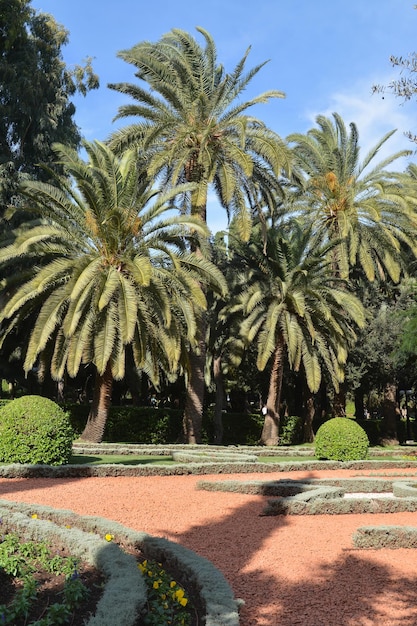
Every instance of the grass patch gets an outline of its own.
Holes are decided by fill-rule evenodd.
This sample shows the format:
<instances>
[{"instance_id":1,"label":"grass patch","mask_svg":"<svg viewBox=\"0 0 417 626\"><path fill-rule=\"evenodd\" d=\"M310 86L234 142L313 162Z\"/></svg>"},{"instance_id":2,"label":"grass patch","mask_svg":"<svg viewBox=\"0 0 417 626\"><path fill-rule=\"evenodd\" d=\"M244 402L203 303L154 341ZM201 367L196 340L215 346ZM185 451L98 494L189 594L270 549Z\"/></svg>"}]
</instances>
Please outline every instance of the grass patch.
<instances>
[{"instance_id":1,"label":"grass patch","mask_svg":"<svg viewBox=\"0 0 417 626\"><path fill-rule=\"evenodd\" d=\"M105 454L101 455L96 455L92 456L88 455L73 455L68 463L76 465L83 465L88 464L92 465L111 464L136 465L149 464L160 464L165 465L174 464L173 458L168 456L133 455L116 455Z\"/></svg>"}]
</instances>

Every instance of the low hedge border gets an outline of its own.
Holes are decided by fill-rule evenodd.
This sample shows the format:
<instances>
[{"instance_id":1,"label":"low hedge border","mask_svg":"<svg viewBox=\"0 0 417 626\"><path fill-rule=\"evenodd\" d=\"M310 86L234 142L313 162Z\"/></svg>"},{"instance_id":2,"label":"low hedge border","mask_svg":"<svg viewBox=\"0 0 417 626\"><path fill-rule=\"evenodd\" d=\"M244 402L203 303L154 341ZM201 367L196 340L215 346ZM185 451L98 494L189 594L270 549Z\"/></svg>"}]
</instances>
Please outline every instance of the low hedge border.
<instances>
[{"instance_id":1,"label":"low hedge border","mask_svg":"<svg viewBox=\"0 0 417 626\"><path fill-rule=\"evenodd\" d=\"M146 533L134 531L116 522L99 517L80 516L69 510L60 510L45 506L11 502L6 500L0 500L0 508L4 520L15 512L24 515L26 525L34 526L29 522L42 522L42 539L44 540L51 523L61 527L60 532L66 542L70 531L78 530L88 533L87 542L96 540L97 534L102 537L109 533L114 536L114 543L105 542L105 549L113 546L113 550L118 548L117 544L138 550L148 559L160 562L169 569L180 572L184 583L188 584L200 601L205 618L205 626L239 626L238 608L243 602L234 598L232 590L221 572L209 561L180 545L165 539L151 536ZM113 611L113 620L88 623L88 626L129 626L132 622L115 619ZM113 596L114 606L119 610L121 594L116 601ZM110 565L114 568L118 560L110 559ZM30 519L33 514L39 515L39 520ZM141 577L141 574L135 563L135 569ZM72 543L68 546L72 549Z\"/></svg>"},{"instance_id":2,"label":"low hedge border","mask_svg":"<svg viewBox=\"0 0 417 626\"><path fill-rule=\"evenodd\" d=\"M417 482L395 481L397 482L393 482L393 492L394 496L404 498L409 498L409 497L413 498L417 497Z\"/></svg>"},{"instance_id":3,"label":"low hedge border","mask_svg":"<svg viewBox=\"0 0 417 626\"><path fill-rule=\"evenodd\" d=\"M364 526L358 528L352 536L353 543L356 548L367 549L381 549L417 548L417 528L405 526Z\"/></svg>"},{"instance_id":4,"label":"low hedge border","mask_svg":"<svg viewBox=\"0 0 417 626\"><path fill-rule=\"evenodd\" d=\"M327 479L292 480L280 481L265 481L261 480L239 481L235 480L213 481L202 480L197 483L196 488L202 490L240 493L254 495L276 496L289 497L300 492L300 487L304 489L308 488L312 489L316 489L320 487L331 487L341 489L342 494L359 492L366 493L378 493L393 492L393 480L383 480L363 477L365 478ZM414 497L417 497L417 489L414 489Z\"/></svg>"},{"instance_id":5,"label":"low hedge border","mask_svg":"<svg viewBox=\"0 0 417 626\"><path fill-rule=\"evenodd\" d=\"M95 615L87 619L86 626L134 626L140 613L145 606L147 597L147 592L142 574L137 566L136 559L122 550L117 544L108 542L97 535L83 531L78 528L63 528L48 519L33 519L31 516L35 510L39 516L45 512L38 507L24 507L24 511L13 510L8 503L0 502L0 513L2 521L2 532L16 532L22 539L37 541L49 541L55 545L65 547L70 551L71 555L76 556L103 572L106 580L102 596L97 605ZM124 603L119 603L122 596Z\"/></svg>"},{"instance_id":6,"label":"low hedge border","mask_svg":"<svg viewBox=\"0 0 417 626\"><path fill-rule=\"evenodd\" d=\"M380 514L404 512L417 512L417 498L396 498L387 496L386 498L371 499L373 497L365 498L357 498L319 499L308 502L302 502L293 498L282 498L278 500L269 500L263 511L262 515L336 515L353 514L376 513Z\"/></svg>"},{"instance_id":7,"label":"low hedge border","mask_svg":"<svg viewBox=\"0 0 417 626\"><path fill-rule=\"evenodd\" d=\"M172 459L180 463L199 462L205 463L209 462L230 463L228 462L251 463L255 463L259 460L256 455L251 455L240 452L226 452L219 450L210 450L205 449L201 450L197 450L187 451L183 450L179 451L176 450L172 451Z\"/></svg>"},{"instance_id":8,"label":"low hedge border","mask_svg":"<svg viewBox=\"0 0 417 626\"><path fill-rule=\"evenodd\" d=\"M70 477L141 476L198 475L217 474L272 473L298 471L330 470L339 469L368 470L400 468L417 468L417 461L356 461L343 462L333 461L323 461L267 463L258 462L254 463L230 462L215 462L199 463L193 462L171 465L146 464L142 465L107 464L97 465L84 464L80 465L71 464L59 466L15 464L0 466L0 477L7 478L31 478L35 477L56 478Z\"/></svg>"},{"instance_id":9,"label":"low hedge border","mask_svg":"<svg viewBox=\"0 0 417 626\"><path fill-rule=\"evenodd\" d=\"M178 450L191 451L204 449L211 451L221 451L227 453L241 452L259 457L260 456L289 456L314 457L315 453L314 446L299 447L285 446L274 447L238 445L218 446L214 445L204 446L197 444L161 444L121 443L109 443L91 444L76 440L73 444L73 450L75 454L115 454L119 455L130 454L171 456L173 451ZM392 450L369 448L368 453L368 457L400 456L406 457L407 453L410 449L414 450L416 447L410 448L405 447L401 449Z\"/></svg>"}]
</instances>

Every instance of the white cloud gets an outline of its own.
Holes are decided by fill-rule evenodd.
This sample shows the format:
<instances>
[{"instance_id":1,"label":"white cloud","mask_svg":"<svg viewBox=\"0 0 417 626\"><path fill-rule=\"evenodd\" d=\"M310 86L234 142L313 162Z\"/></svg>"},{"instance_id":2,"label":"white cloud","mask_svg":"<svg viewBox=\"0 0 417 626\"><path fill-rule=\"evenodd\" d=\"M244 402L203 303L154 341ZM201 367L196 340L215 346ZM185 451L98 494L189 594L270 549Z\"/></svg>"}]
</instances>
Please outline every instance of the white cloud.
<instances>
[{"instance_id":1,"label":"white cloud","mask_svg":"<svg viewBox=\"0 0 417 626\"><path fill-rule=\"evenodd\" d=\"M334 111L340 114L347 126L351 121L356 124L359 134L359 142L362 160L369 149L373 148L387 132L396 129L396 131L384 145L375 159L375 163L399 151L406 150L416 151L416 146L404 134L409 131L416 132L416 121L415 110L417 106L415 102L404 103L392 94L371 93L372 81L362 81L352 89L336 92L330 96L330 104L323 114L329 118ZM402 169L411 161L417 160L415 152L412 156L394 163L394 169ZM314 125L317 114L310 112L308 116ZM390 78L386 78L376 82L384 85L388 84Z\"/></svg>"}]
</instances>

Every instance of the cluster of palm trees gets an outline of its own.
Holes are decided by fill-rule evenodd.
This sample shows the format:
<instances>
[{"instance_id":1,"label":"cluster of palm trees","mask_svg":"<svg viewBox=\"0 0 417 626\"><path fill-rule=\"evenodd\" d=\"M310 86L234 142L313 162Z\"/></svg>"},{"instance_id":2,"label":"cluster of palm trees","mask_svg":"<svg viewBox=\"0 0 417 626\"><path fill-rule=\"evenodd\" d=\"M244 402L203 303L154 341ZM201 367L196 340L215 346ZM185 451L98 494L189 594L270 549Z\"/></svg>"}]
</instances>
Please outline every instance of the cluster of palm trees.
<instances>
[{"instance_id":1,"label":"cluster of palm trees","mask_svg":"<svg viewBox=\"0 0 417 626\"><path fill-rule=\"evenodd\" d=\"M323 375L336 393L341 391L347 355L367 317L355 288L357 280L399 280L409 260L416 255L416 171L396 172L391 167L404 151L373 165L373 159L391 134L384 137L360 162L357 127L352 123L348 131L339 115L317 117L317 126L305 135L292 135L285 141L247 110L284 94L274 90L242 103L239 96L264 64L245 71L248 51L230 74L219 63L211 34L198 28L203 45L185 31L174 29L155 43L143 42L119 55L135 68L137 83L109 85L134 101L120 109L119 118L133 118L135 122L114 133L106 142L84 142L86 158L62 145L55 146L58 168L48 167L49 183L25 181L22 190L26 219L1 237L0 348L12 339L25 344L24 368L27 373L36 365L40 377L48 370L56 381L77 374L82 364L93 363L96 373L94 397L82 439L96 442L102 439L110 403L113 381L125 377L127 363L157 383L161 375L171 380L182 374L187 382L183 437L190 443L200 443L205 377L211 363L220 389L222 363L227 357L239 362L248 346L256 345L258 369L271 368L262 442L268 445L278 442L280 401L284 362L303 375L307 398L319 390ZM207 224L208 188L213 187L231 222L224 264L217 263Z\"/></svg>"}]
</instances>

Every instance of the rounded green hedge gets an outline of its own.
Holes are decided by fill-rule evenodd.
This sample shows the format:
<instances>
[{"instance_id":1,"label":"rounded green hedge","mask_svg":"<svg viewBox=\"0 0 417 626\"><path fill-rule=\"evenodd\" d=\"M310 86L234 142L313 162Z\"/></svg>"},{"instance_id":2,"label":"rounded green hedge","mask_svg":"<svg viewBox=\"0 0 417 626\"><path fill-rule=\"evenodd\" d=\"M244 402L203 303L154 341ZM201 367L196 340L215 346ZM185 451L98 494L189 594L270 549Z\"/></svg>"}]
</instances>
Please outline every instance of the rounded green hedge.
<instances>
[{"instance_id":1,"label":"rounded green hedge","mask_svg":"<svg viewBox=\"0 0 417 626\"><path fill-rule=\"evenodd\" d=\"M60 465L68 463L71 456L74 433L67 414L53 401L40 396L23 396L12 401L0 408L0 462L7 463L18 463L37 464Z\"/></svg>"},{"instance_id":2,"label":"rounded green hedge","mask_svg":"<svg viewBox=\"0 0 417 626\"><path fill-rule=\"evenodd\" d=\"M316 458L340 461L361 460L366 459L369 446L369 441L364 429L351 419L342 417L337 417L329 420L320 426L317 432L315 442L315 454Z\"/></svg>"}]
</instances>

